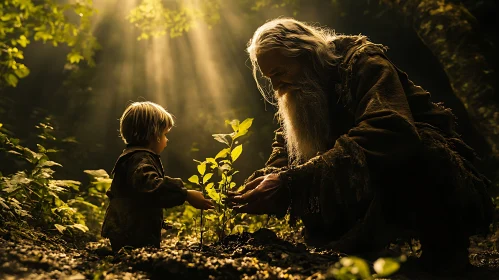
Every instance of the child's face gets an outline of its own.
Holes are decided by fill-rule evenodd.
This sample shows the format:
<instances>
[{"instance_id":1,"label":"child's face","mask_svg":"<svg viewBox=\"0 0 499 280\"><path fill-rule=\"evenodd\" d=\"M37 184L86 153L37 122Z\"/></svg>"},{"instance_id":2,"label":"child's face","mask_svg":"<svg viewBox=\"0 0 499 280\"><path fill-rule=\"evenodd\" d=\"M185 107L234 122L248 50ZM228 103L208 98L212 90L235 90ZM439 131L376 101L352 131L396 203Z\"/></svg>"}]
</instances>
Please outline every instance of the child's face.
<instances>
[{"instance_id":1,"label":"child's face","mask_svg":"<svg viewBox=\"0 0 499 280\"><path fill-rule=\"evenodd\" d=\"M164 150L167 145L168 139L166 136L169 131L168 129L165 129L161 135L160 135L159 139L155 139L151 140L151 144L150 146L151 150L152 150L158 154L159 154Z\"/></svg>"}]
</instances>

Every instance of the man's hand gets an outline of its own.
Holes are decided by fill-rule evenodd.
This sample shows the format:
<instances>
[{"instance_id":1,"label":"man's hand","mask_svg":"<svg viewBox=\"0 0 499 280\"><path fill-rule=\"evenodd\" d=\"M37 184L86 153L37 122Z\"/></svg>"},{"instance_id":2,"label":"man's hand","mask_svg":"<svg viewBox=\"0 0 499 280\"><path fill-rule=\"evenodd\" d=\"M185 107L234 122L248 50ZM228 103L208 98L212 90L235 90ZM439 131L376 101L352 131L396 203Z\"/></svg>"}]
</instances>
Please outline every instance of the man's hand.
<instances>
[{"instance_id":1,"label":"man's hand","mask_svg":"<svg viewBox=\"0 0 499 280\"><path fill-rule=\"evenodd\" d=\"M212 201L208 199L207 199L203 196L202 192L193 190L187 190L187 194L186 201L194 207L198 209L204 209L202 210L210 209L214 209L214 206Z\"/></svg>"},{"instance_id":2,"label":"man's hand","mask_svg":"<svg viewBox=\"0 0 499 280\"><path fill-rule=\"evenodd\" d=\"M286 212L289 205L289 190L285 187L283 187L277 173L263 176L254 179L245 185L243 190L235 193L229 193L228 200L235 212L255 214L273 214L283 216Z\"/></svg>"}]
</instances>

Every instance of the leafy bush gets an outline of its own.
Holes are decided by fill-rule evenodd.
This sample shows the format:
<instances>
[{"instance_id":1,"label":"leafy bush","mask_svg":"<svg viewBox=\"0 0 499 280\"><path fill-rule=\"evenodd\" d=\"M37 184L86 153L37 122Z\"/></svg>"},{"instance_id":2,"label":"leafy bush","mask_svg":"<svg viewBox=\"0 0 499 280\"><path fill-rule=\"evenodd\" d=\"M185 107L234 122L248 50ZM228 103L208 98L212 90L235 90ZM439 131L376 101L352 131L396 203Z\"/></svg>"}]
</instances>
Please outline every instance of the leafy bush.
<instances>
[{"instance_id":1,"label":"leafy bush","mask_svg":"<svg viewBox=\"0 0 499 280\"><path fill-rule=\"evenodd\" d=\"M50 0L35 1L31 0L3 0L0 6L0 86L16 86L20 78L26 77L29 73L29 69L20 61L24 59L23 50L32 40L37 41L49 42L56 46L60 44L66 44L72 49L67 56L68 63L77 63L81 60L86 60L89 65L94 65L93 56L98 44L92 33L91 23L90 19L95 12L92 0L81 0L71 4L60 4ZM78 23L73 23L69 15L78 18Z\"/></svg>"},{"instance_id":2,"label":"leafy bush","mask_svg":"<svg viewBox=\"0 0 499 280\"><path fill-rule=\"evenodd\" d=\"M51 228L55 227L58 231L63 232L67 229L76 229L86 232L88 229L85 224L83 215L66 203L65 198L79 190L80 182L72 180L55 180L53 177L54 171L53 167L62 166L58 163L50 160L48 154L56 152L54 149L45 149L42 145L37 145L38 151L36 152L19 144L19 139L12 138L0 131L0 144L2 150L28 163L28 168L7 176L1 176L0 181L0 192L1 218L3 221L12 220L22 222L26 221L35 226L39 226Z\"/></svg>"},{"instance_id":3,"label":"leafy bush","mask_svg":"<svg viewBox=\"0 0 499 280\"><path fill-rule=\"evenodd\" d=\"M184 1L172 1L174 5L169 5L160 0L142 0L138 6L131 10L127 18L141 33L137 40L141 40L168 35L172 38L180 36L194 28L198 22L202 22L211 27L220 22L222 8L229 3L238 5L241 10L249 11L259 11L266 8L272 9L286 7L292 7L296 16L299 1L295 0L259 0L249 1L245 0L233 1L207 0L201 1L194 4Z\"/></svg>"},{"instance_id":4,"label":"leafy bush","mask_svg":"<svg viewBox=\"0 0 499 280\"><path fill-rule=\"evenodd\" d=\"M104 170L85 170L93 179L89 186L80 191L81 182L73 180L54 180L55 167L62 167L62 165L49 159L49 153L56 153L57 149L48 149L38 143L36 152L20 144L20 140L7 135L5 130L0 130L0 150L14 157L14 161L18 161L23 170L18 170L12 174L6 175L0 174L0 222L4 223L11 222L56 230L61 233L73 234L75 229L82 232L88 232L87 221L92 229L92 233L96 234L100 228L103 219L106 200L105 193L112 181ZM47 123L40 123L37 127L40 131L39 137L42 141L54 138L51 133L52 127Z\"/></svg>"},{"instance_id":5,"label":"leafy bush","mask_svg":"<svg viewBox=\"0 0 499 280\"><path fill-rule=\"evenodd\" d=\"M236 184L233 180L233 176L239 172L233 168L234 162L238 159L243 150L242 144L238 144L236 140L247 133L252 124L253 118L248 118L241 123L237 120L230 121L226 121L226 124L230 124L233 130L231 134L213 134L215 140L227 146L227 147L218 152L216 156L212 158L208 158L204 161L200 161L194 160L198 163L197 168L199 175L194 175L189 178L189 181L199 186L204 194L210 197L214 202L216 206L215 211L207 211L206 216L201 211L201 244L203 233L205 230L204 226L205 220L210 221L214 227L215 234L220 241L234 230L238 230L235 225L235 216L233 212L224 201L229 191L235 190ZM212 178L216 178L218 182L211 182Z\"/></svg>"},{"instance_id":6,"label":"leafy bush","mask_svg":"<svg viewBox=\"0 0 499 280\"><path fill-rule=\"evenodd\" d=\"M226 146L213 157L206 158L204 161L193 160L198 163L197 168L197 174L190 177L188 181L196 185L196 187L213 200L216 206L214 210L201 211L200 227L200 242L203 243L203 236L210 241L220 241L229 234L240 233L246 231L253 232L263 227L286 233L295 233L285 220L279 220L268 215L257 215L237 214L229 207L225 201L229 191L236 191L242 189L242 186L237 187L234 177L238 172L234 167L234 162L241 156L243 149L243 145L238 143L238 139L247 134L253 122L253 118L248 118L241 122L237 119L230 121L226 120L226 125L230 125L233 131L226 134L212 134L215 140ZM187 206L183 214L189 218L178 217L185 222L184 225L189 223L196 228L195 212L194 208ZM187 226L183 226L183 230L188 230Z\"/></svg>"},{"instance_id":7,"label":"leafy bush","mask_svg":"<svg viewBox=\"0 0 499 280\"><path fill-rule=\"evenodd\" d=\"M219 11L220 5L219 0L207 0L200 2L202 5L192 5L184 3L180 3L178 8L171 9L164 6L163 1L157 0L142 0L138 6L131 10L127 18L135 26L141 30L141 34L138 38L139 40L162 36L166 35L169 30L170 37L177 37L188 31L195 26L197 20L201 20L209 24L214 24L218 22L220 18Z\"/></svg>"},{"instance_id":8,"label":"leafy bush","mask_svg":"<svg viewBox=\"0 0 499 280\"><path fill-rule=\"evenodd\" d=\"M112 180L104 169L100 169L98 170L84 170L85 173L89 175L91 180L90 185L84 188L80 188L79 194L76 198L68 200L68 204L77 208L85 217L86 224L92 234L96 235L100 234L101 229L105 214L105 210L109 202L106 195L106 191L111 187Z\"/></svg>"}]
</instances>

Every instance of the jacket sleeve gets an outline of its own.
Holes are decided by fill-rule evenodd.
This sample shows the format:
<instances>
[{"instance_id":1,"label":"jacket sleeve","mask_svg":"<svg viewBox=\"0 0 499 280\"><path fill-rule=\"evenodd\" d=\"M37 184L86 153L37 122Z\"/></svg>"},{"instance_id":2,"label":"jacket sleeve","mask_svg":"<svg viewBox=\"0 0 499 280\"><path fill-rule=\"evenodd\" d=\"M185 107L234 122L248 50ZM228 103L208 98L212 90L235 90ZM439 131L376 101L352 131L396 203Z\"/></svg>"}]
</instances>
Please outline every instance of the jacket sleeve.
<instances>
[{"instance_id":1,"label":"jacket sleeve","mask_svg":"<svg viewBox=\"0 0 499 280\"><path fill-rule=\"evenodd\" d=\"M281 172L280 177L284 185L289 187L291 200L290 209L292 215L299 216L309 213L322 213L323 220L331 222L339 215L351 214L356 215L356 206L360 201L371 197L370 181L380 170L388 165L395 165L402 159L408 156L419 143L419 137L415 127L404 91L395 68L387 59L380 55L362 53L354 63L352 69L350 92L352 101L348 108L355 116L355 125L346 134L338 138L333 148L301 165ZM339 208L343 209L344 213L340 213Z\"/></svg>"},{"instance_id":2,"label":"jacket sleeve","mask_svg":"<svg viewBox=\"0 0 499 280\"><path fill-rule=\"evenodd\" d=\"M153 159L148 156L145 156L135 160L137 163L132 165L132 170L129 171L130 180L128 181L132 182L132 188L153 205L157 207L169 208L183 204L186 199L187 191L184 184L180 178L173 178L166 176L162 177L157 169L153 163Z\"/></svg>"}]
</instances>

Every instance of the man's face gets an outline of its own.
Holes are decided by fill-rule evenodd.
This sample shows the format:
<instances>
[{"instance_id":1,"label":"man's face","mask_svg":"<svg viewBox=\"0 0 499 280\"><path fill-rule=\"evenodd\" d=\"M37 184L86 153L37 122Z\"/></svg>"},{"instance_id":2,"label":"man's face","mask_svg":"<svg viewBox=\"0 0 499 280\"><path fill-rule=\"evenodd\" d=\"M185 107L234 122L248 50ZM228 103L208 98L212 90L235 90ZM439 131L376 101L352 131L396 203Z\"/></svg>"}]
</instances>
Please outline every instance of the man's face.
<instances>
[{"instance_id":1,"label":"man's face","mask_svg":"<svg viewBox=\"0 0 499 280\"><path fill-rule=\"evenodd\" d=\"M314 72L310 62L306 61L305 57L287 57L278 50L272 50L257 55L257 61L264 76L270 78L272 83L273 88L276 92L278 112L280 117L285 139L288 156L291 164L300 164L305 162L317 154L326 150L329 139L330 129L328 104L325 92L321 85L317 73Z\"/></svg>"},{"instance_id":2,"label":"man's face","mask_svg":"<svg viewBox=\"0 0 499 280\"><path fill-rule=\"evenodd\" d=\"M264 52L257 55L257 61L264 76L270 79L274 90L276 91L278 98L298 87L297 83L303 78L305 64L302 59L295 57L288 57L283 55L280 50L276 49Z\"/></svg>"}]
</instances>

